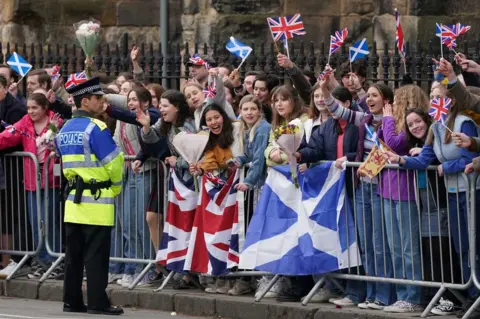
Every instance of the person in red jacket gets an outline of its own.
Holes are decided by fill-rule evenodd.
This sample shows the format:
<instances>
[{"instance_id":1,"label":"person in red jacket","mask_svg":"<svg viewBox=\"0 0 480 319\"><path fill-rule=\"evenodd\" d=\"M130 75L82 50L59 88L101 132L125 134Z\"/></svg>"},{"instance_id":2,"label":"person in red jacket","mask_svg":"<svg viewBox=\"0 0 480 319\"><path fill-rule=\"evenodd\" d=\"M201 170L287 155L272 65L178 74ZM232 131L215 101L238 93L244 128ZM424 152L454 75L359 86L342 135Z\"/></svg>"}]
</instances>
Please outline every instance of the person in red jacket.
<instances>
[{"instance_id":1,"label":"person in red jacket","mask_svg":"<svg viewBox=\"0 0 480 319\"><path fill-rule=\"evenodd\" d=\"M49 102L44 94L38 93L32 93L27 100L27 114L13 125L6 128L0 135L0 150L13 147L19 145L23 146L24 151L33 154L24 159L24 187L27 197L27 209L32 230L35 248L38 248L40 232L40 219L45 223L45 211L49 212L49 234L48 242L54 251L59 252L60 246L60 209L59 178L54 176L53 171L55 160L49 161L48 167L44 165L54 149L48 141L53 139L52 131L48 129L50 124L60 127L61 121L55 113L48 109ZM29 277L38 278L43 274L47 265L52 259L43 245L39 255L40 264L44 267L38 267ZM45 192L49 192L49 201L47 209L45 209ZM45 189L45 179L48 175L49 189ZM37 184L37 172L41 172L41 181Z\"/></svg>"}]
</instances>

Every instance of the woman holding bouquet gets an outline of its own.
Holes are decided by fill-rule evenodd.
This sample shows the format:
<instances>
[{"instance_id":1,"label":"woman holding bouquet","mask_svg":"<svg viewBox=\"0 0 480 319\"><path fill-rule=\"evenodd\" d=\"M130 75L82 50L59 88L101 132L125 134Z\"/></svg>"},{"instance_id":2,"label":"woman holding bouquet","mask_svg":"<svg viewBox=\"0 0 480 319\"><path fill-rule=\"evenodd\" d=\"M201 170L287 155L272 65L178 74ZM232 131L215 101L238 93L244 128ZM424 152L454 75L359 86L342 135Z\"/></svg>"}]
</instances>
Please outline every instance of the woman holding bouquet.
<instances>
[{"instance_id":1,"label":"woman holding bouquet","mask_svg":"<svg viewBox=\"0 0 480 319\"><path fill-rule=\"evenodd\" d=\"M39 140L44 138L48 131L54 117L55 113L48 109L49 102L43 93L32 93L27 100L27 110L28 114L10 128L5 129L0 135L0 149L8 148L19 145L23 146L24 151L34 154L37 160L42 176L42 182L41 189L36 189L36 166L34 161L27 156L24 161L24 184L27 194L27 207L30 221L33 230L34 246L38 247L40 235L39 230L41 221L45 221L45 213L49 213L50 230L48 239L54 251L60 251L60 233L58 230L60 227L60 194L59 189L60 183L58 179L54 177L53 169L55 160L51 160L47 168L44 164L51 153L54 152L55 146L50 143L41 143ZM48 254L44 245L39 256L40 261L44 263L48 263L53 259ZM46 269L39 268L32 274L32 278L40 278ZM45 192L49 192L49 201L47 207L45 207ZM48 176L50 189L45 189L45 177ZM37 209L41 211L41 220L38 219ZM61 126L62 120L58 119L56 127ZM41 202L37 203L37 198L37 194L40 198ZM38 203L42 206L37 207Z\"/></svg>"}]
</instances>

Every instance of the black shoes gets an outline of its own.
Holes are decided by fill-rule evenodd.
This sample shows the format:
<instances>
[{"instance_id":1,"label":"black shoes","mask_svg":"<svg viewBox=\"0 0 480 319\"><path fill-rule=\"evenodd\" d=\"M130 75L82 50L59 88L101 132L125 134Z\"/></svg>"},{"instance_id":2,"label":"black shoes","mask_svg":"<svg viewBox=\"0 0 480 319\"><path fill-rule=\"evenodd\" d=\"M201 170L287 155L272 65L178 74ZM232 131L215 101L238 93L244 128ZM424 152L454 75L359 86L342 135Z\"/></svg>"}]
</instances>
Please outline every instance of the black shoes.
<instances>
[{"instance_id":1,"label":"black shoes","mask_svg":"<svg viewBox=\"0 0 480 319\"><path fill-rule=\"evenodd\" d=\"M81 313L85 313L87 312L87 308L85 305L73 306L69 304L64 303L63 308L63 312Z\"/></svg>"},{"instance_id":2,"label":"black shoes","mask_svg":"<svg viewBox=\"0 0 480 319\"><path fill-rule=\"evenodd\" d=\"M113 315L120 315L124 313L123 309L121 307L117 306L110 306L110 307L103 309L88 309L87 313L90 314Z\"/></svg>"}]
</instances>

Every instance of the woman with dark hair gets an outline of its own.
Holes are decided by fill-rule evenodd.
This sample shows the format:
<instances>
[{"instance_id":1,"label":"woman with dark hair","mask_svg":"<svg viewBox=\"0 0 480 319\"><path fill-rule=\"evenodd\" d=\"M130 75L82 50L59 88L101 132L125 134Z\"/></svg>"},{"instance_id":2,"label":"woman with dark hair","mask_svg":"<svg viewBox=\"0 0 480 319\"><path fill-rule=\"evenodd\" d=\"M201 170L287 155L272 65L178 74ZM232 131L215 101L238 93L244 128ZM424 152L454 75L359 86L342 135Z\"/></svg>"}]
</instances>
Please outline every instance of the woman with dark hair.
<instances>
[{"instance_id":1,"label":"woman with dark hair","mask_svg":"<svg viewBox=\"0 0 480 319\"><path fill-rule=\"evenodd\" d=\"M155 83L151 83L146 86L146 87L149 91L152 97L152 104L156 109L160 108L160 99L165 90L161 85Z\"/></svg>"},{"instance_id":2,"label":"woman with dark hair","mask_svg":"<svg viewBox=\"0 0 480 319\"><path fill-rule=\"evenodd\" d=\"M262 103L262 107L265 118L267 122L272 123L272 109L271 105L272 101L272 95L274 88L279 86L280 82L278 78L274 75L268 74L262 74L257 77L253 83L253 95Z\"/></svg>"},{"instance_id":3,"label":"woman with dark hair","mask_svg":"<svg viewBox=\"0 0 480 319\"><path fill-rule=\"evenodd\" d=\"M41 222L45 220L45 214L50 214L48 219L50 230L48 240L55 252L60 251L60 213L60 205L59 178L55 176L53 171L55 160L50 161L48 167L44 165L51 154L55 151L55 147L44 140L49 129L50 124L55 125L59 128L63 122L59 118L55 124L53 120L55 113L49 109L49 102L43 93L32 93L27 99L27 114L19 121L13 125L14 130L6 128L0 135L0 150L22 145L24 151L34 155L39 166L39 172L37 172L36 163L27 156L24 160L24 187L26 191L26 200L29 219L33 232L34 247L39 247ZM27 277L39 279L45 271L44 266L48 265L53 259L43 245L38 257L42 264L38 264ZM40 189L37 189L36 179L38 173L42 175ZM45 180L48 176L49 189L45 189ZM47 191L49 202L45 205L45 197ZM38 209L41 213L41 221L37 213ZM42 201L37 203L37 196Z\"/></svg>"}]
</instances>

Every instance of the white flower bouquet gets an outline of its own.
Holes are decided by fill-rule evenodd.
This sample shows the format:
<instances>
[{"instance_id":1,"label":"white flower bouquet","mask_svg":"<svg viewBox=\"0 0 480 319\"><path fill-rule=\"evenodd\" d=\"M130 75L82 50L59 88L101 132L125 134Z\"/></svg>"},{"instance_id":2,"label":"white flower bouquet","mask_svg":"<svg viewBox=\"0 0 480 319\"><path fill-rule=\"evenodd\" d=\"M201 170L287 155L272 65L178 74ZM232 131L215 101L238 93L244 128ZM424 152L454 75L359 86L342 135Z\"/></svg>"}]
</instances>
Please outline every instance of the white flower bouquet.
<instances>
[{"instance_id":1,"label":"white flower bouquet","mask_svg":"<svg viewBox=\"0 0 480 319\"><path fill-rule=\"evenodd\" d=\"M96 48L97 44L100 39L100 22L94 19L90 18L89 20L83 20L75 24L74 25L76 36L84 52L87 57L92 58Z\"/></svg>"},{"instance_id":2,"label":"white flower bouquet","mask_svg":"<svg viewBox=\"0 0 480 319\"><path fill-rule=\"evenodd\" d=\"M43 145L45 145L50 151L54 151L55 149L54 139L59 131L62 122L61 118L59 114L55 114L50 121L47 131L36 139L36 143L37 147Z\"/></svg>"}]
</instances>

